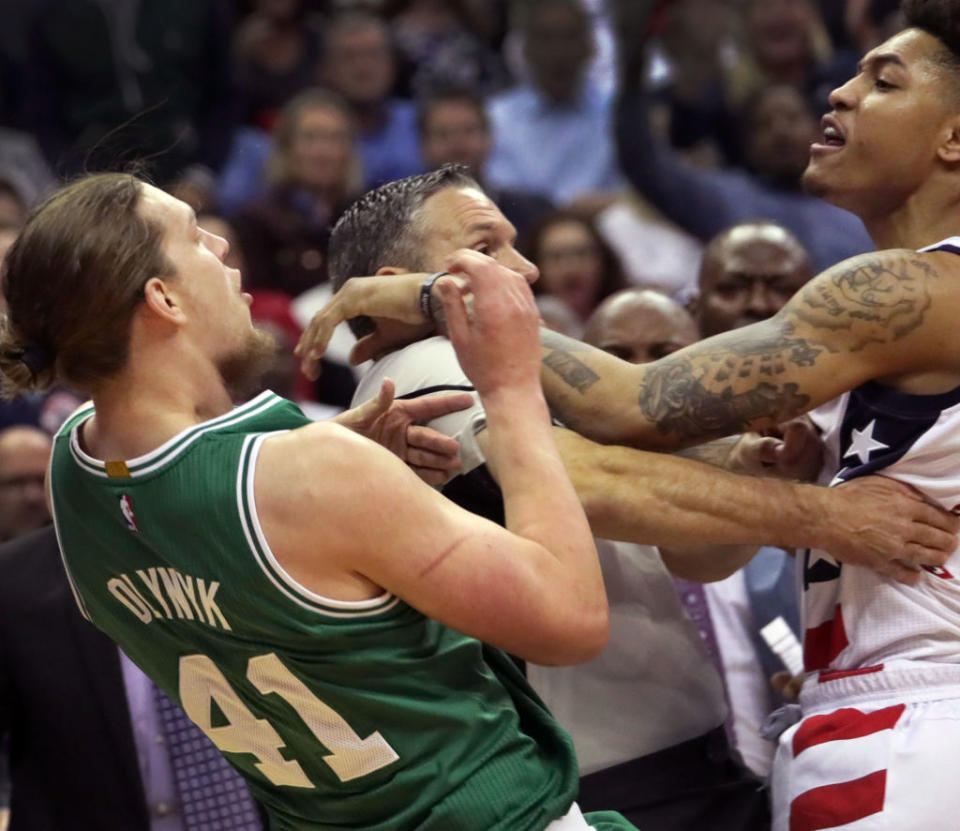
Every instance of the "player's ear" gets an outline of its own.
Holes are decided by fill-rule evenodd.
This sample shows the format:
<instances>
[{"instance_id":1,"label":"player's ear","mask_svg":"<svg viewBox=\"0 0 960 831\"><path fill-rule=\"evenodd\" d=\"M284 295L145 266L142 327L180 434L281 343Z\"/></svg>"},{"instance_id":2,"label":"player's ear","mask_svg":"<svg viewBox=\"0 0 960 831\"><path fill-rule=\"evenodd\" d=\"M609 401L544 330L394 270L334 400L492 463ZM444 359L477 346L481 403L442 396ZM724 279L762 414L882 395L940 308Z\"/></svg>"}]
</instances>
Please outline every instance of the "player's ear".
<instances>
[{"instance_id":1,"label":"player's ear","mask_svg":"<svg viewBox=\"0 0 960 831\"><path fill-rule=\"evenodd\" d=\"M943 161L947 163L954 164L960 162L960 114L950 120L945 126L944 138L938 149L938 157Z\"/></svg>"},{"instance_id":2,"label":"player's ear","mask_svg":"<svg viewBox=\"0 0 960 831\"><path fill-rule=\"evenodd\" d=\"M154 277L147 281L143 288L145 304L150 312L160 318L175 323L182 323L185 319L185 314L169 284L160 278Z\"/></svg>"},{"instance_id":3,"label":"player's ear","mask_svg":"<svg viewBox=\"0 0 960 831\"><path fill-rule=\"evenodd\" d=\"M383 266L376 271L375 276L388 275L394 275L398 274L409 273L409 269L392 266Z\"/></svg>"}]
</instances>

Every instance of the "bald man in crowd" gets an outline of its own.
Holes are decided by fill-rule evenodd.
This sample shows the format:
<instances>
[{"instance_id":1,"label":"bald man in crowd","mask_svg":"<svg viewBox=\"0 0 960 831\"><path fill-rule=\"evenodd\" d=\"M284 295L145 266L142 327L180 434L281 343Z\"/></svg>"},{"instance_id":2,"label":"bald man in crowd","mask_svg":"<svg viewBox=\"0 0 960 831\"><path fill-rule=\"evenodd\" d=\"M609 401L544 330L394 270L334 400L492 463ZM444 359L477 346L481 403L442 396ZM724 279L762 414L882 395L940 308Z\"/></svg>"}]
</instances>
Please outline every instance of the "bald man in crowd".
<instances>
[{"instance_id":1,"label":"bald man in crowd","mask_svg":"<svg viewBox=\"0 0 960 831\"><path fill-rule=\"evenodd\" d=\"M691 308L704 338L772 317L814 274L813 265L805 249L796 237L784 227L771 221L758 220L734 225L722 231L711 239L705 251L699 275L699 296Z\"/></svg>"},{"instance_id":2,"label":"bald man in crowd","mask_svg":"<svg viewBox=\"0 0 960 831\"><path fill-rule=\"evenodd\" d=\"M660 292L639 288L628 288L609 296L597 308L586 323L582 340L631 363L646 363L672 353L699 340L698 324L683 307Z\"/></svg>"}]
</instances>

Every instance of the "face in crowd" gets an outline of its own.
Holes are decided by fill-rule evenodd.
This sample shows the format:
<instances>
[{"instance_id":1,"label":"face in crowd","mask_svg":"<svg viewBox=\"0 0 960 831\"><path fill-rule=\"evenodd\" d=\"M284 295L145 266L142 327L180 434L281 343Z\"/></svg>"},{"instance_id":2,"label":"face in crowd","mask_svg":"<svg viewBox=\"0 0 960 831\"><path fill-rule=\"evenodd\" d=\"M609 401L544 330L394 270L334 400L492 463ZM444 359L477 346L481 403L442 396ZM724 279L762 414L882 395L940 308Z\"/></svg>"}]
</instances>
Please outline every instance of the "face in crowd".
<instances>
[{"instance_id":1,"label":"face in crowd","mask_svg":"<svg viewBox=\"0 0 960 831\"><path fill-rule=\"evenodd\" d=\"M45 497L44 481L52 445L50 437L39 429L29 426L14 426L0 432L0 541L7 541L42 527L51 521Z\"/></svg>"},{"instance_id":2,"label":"face in crowd","mask_svg":"<svg viewBox=\"0 0 960 831\"><path fill-rule=\"evenodd\" d=\"M581 83L594 52L592 22L579 0L539 0L527 20L524 33L524 52L534 85L549 100L557 104L570 103L579 92Z\"/></svg>"},{"instance_id":3,"label":"face in crowd","mask_svg":"<svg viewBox=\"0 0 960 831\"><path fill-rule=\"evenodd\" d=\"M811 107L798 90L790 86L779 85L765 88L757 93L744 110L744 141L746 160L751 169L764 179L777 185L792 189L797 187L809 160L811 144L816 141L818 134L817 120Z\"/></svg>"},{"instance_id":4,"label":"face in crowd","mask_svg":"<svg viewBox=\"0 0 960 831\"><path fill-rule=\"evenodd\" d=\"M353 106L361 108L374 106L386 100L394 83L395 73L394 59L386 27L375 18L362 17L358 15L333 24L327 36L321 74L321 78L324 84L334 90Z\"/></svg>"},{"instance_id":5,"label":"face in crowd","mask_svg":"<svg viewBox=\"0 0 960 831\"><path fill-rule=\"evenodd\" d=\"M429 168L438 168L446 164L462 164L467 166L475 176L480 177L492 149L492 140L488 125L480 104L469 99L452 97L430 103L424 111L421 133L421 149L424 160Z\"/></svg>"},{"instance_id":6,"label":"face in crowd","mask_svg":"<svg viewBox=\"0 0 960 831\"><path fill-rule=\"evenodd\" d=\"M533 255L540 269L541 277L538 288L543 293L553 295L566 303L582 321L586 320L599 302L604 278L605 263L596 233L583 221L570 217L551 222L538 235Z\"/></svg>"},{"instance_id":7,"label":"face in crowd","mask_svg":"<svg viewBox=\"0 0 960 831\"><path fill-rule=\"evenodd\" d=\"M813 276L812 266L805 251L795 237L783 228L771 223L749 223L733 227L715 237L707 247L699 275L699 297L693 308L703 338L769 318L778 312L799 288Z\"/></svg>"},{"instance_id":8,"label":"face in crowd","mask_svg":"<svg viewBox=\"0 0 960 831\"><path fill-rule=\"evenodd\" d=\"M699 340L699 334L695 320L682 306L659 292L637 288L629 288L608 297L596 310L587 322L583 337L585 342L631 363L640 364L657 360Z\"/></svg>"},{"instance_id":9,"label":"face in crowd","mask_svg":"<svg viewBox=\"0 0 960 831\"><path fill-rule=\"evenodd\" d=\"M345 190L344 184L348 178L352 161L353 136L352 127L345 113L336 107L313 106L304 108L299 114L292 131L289 150L292 172L301 186L311 190L322 192Z\"/></svg>"}]
</instances>

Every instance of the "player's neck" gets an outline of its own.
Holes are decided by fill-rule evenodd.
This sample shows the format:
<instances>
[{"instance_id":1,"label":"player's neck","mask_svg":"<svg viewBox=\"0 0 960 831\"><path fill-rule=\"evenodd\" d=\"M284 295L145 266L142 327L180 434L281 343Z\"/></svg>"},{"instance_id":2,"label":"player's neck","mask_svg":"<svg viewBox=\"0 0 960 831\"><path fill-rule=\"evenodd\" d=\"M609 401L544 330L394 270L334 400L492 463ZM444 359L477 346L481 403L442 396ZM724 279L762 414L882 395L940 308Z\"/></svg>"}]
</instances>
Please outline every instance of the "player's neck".
<instances>
[{"instance_id":1,"label":"player's neck","mask_svg":"<svg viewBox=\"0 0 960 831\"><path fill-rule=\"evenodd\" d=\"M955 199L932 199L921 194L917 194L907 200L896 210L879 215L862 217L867 230L878 250L901 248L916 250L955 235L960 235L960 207Z\"/></svg>"},{"instance_id":2,"label":"player's neck","mask_svg":"<svg viewBox=\"0 0 960 831\"><path fill-rule=\"evenodd\" d=\"M123 373L103 387L94 397L96 416L85 428L82 437L86 452L101 460L121 460L139 457L155 449L184 430L229 411L234 404L216 371L201 376L197 373L154 371L147 367L129 367Z\"/></svg>"}]
</instances>

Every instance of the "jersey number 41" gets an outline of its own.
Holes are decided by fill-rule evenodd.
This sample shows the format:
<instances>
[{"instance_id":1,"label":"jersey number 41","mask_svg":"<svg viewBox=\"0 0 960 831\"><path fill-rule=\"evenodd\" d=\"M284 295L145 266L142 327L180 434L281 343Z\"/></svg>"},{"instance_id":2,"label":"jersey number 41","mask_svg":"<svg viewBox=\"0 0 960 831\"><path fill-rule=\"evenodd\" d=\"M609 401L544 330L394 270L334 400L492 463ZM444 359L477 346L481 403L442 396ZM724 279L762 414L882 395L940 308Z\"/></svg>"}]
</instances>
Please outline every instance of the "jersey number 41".
<instances>
[{"instance_id":1,"label":"jersey number 41","mask_svg":"<svg viewBox=\"0 0 960 831\"><path fill-rule=\"evenodd\" d=\"M257 759L256 767L273 785L306 788L315 787L296 760L286 760L279 751L285 744L271 722L255 716L240 698L214 662L207 655L195 654L179 658L179 693L184 711L222 752L253 754ZM314 735L330 752L323 759L343 783L366 775L395 761L400 757L378 731L363 739L352 729L343 717L314 695L273 653L251 657L247 667L247 678L261 695L276 693L290 705ZM211 700L215 701L229 723L222 726L212 726Z\"/></svg>"}]
</instances>

